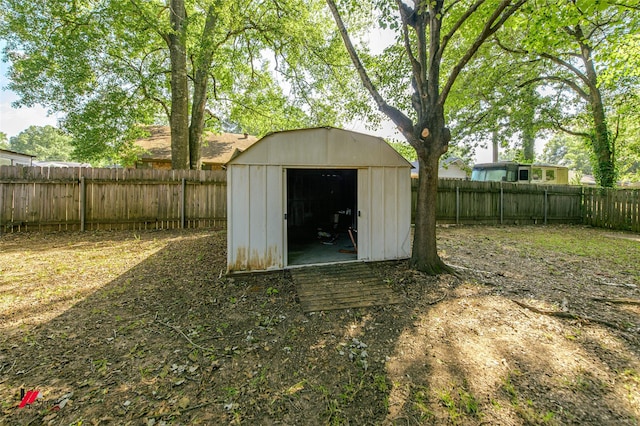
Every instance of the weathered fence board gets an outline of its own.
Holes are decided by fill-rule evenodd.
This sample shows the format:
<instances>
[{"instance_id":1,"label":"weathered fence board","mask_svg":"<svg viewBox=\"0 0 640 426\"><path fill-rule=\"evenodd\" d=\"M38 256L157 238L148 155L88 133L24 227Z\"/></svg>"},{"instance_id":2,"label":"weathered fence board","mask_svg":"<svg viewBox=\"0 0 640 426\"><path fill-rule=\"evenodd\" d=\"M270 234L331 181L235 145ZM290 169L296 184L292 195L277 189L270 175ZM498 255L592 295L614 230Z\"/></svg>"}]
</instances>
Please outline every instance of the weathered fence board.
<instances>
[{"instance_id":1,"label":"weathered fence board","mask_svg":"<svg viewBox=\"0 0 640 426\"><path fill-rule=\"evenodd\" d=\"M636 232L640 232L640 191L636 189L615 189L593 188L584 188L584 223L593 226L612 229L625 230Z\"/></svg>"},{"instance_id":2,"label":"weathered fence board","mask_svg":"<svg viewBox=\"0 0 640 426\"><path fill-rule=\"evenodd\" d=\"M35 230L159 229L184 227L195 228L207 227L220 228L226 227L226 175L224 171L179 171L124 169L66 168L47 168L12 166L0 166L0 232ZM604 189L564 185L549 186L516 184L500 182L475 182L442 178L439 183L437 219L440 223L488 224L584 223L592 226L640 232L640 191ZM417 181L412 182L412 212L415 212Z\"/></svg>"},{"instance_id":3,"label":"weathered fence board","mask_svg":"<svg viewBox=\"0 0 640 426\"><path fill-rule=\"evenodd\" d=\"M443 179L439 181L438 193L437 220L441 223L452 223L469 224L473 223L500 224L549 223L582 223L582 187L559 185L552 186L530 185L496 182L478 182L448 179ZM415 195L416 185L415 180L411 188L414 192L412 212L415 212L416 199Z\"/></svg>"},{"instance_id":4,"label":"weathered fence board","mask_svg":"<svg viewBox=\"0 0 640 426\"><path fill-rule=\"evenodd\" d=\"M223 171L171 171L120 169L94 169L5 167L0 168L0 231L51 230L150 229L189 227L226 227L226 177Z\"/></svg>"}]
</instances>

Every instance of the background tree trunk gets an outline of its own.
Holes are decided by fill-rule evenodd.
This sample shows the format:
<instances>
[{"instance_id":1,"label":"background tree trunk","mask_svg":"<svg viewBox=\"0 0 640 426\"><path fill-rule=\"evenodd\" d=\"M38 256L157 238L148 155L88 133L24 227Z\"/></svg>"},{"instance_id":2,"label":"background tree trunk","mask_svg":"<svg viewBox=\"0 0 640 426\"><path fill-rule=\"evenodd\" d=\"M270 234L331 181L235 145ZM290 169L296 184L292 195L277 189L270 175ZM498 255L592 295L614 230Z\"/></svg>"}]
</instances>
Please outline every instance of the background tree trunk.
<instances>
[{"instance_id":1,"label":"background tree trunk","mask_svg":"<svg viewBox=\"0 0 640 426\"><path fill-rule=\"evenodd\" d=\"M536 134L535 123L535 100L536 98L535 93L536 89L534 85L529 85L526 89L527 91L525 99L529 105L528 105L523 118L522 129L522 153L524 161L532 163L535 158L535 138Z\"/></svg>"},{"instance_id":2,"label":"background tree trunk","mask_svg":"<svg viewBox=\"0 0 640 426\"><path fill-rule=\"evenodd\" d=\"M189 158L190 168L196 170L201 169L201 149L204 124L205 109L207 98L207 87L208 75L206 70L200 69L196 71L194 81L194 89L191 122L189 129Z\"/></svg>"},{"instance_id":3,"label":"background tree trunk","mask_svg":"<svg viewBox=\"0 0 640 426\"><path fill-rule=\"evenodd\" d=\"M583 50L582 58L585 66L587 78L589 82L589 107L592 117L594 125L594 130L591 138L591 142L595 158L594 170L596 179L599 184L604 187L614 187L616 178L613 150L611 136L608 130L606 115L600 90L598 86L597 78L597 74L591 58L591 51L583 45Z\"/></svg>"},{"instance_id":4,"label":"background tree trunk","mask_svg":"<svg viewBox=\"0 0 640 426\"><path fill-rule=\"evenodd\" d=\"M189 159L191 169L199 170L201 167L201 154L202 138L205 120L205 111L207 100L207 96L209 72L213 58L214 50L214 45L213 34L217 23L216 8L217 3L210 5L208 10L205 25L201 37L201 44L202 48L194 75L193 101L191 117L191 122L189 128Z\"/></svg>"},{"instance_id":5,"label":"background tree trunk","mask_svg":"<svg viewBox=\"0 0 640 426\"><path fill-rule=\"evenodd\" d=\"M584 34L581 27L577 26L570 34L574 35L581 48L581 58L585 68L586 82L589 90L588 95L589 108L593 121L593 131L591 137L591 142L595 158L595 164L593 164L593 168L596 180L601 187L614 187L616 179L615 161L612 143L611 136L608 130L606 115L601 92L598 86L598 76L594 65L592 48L584 42Z\"/></svg>"},{"instance_id":6,"label":"background tree trunk","mask_svg":"<svg viewBox=\"0 0 640 426\"><path fill-rule=\"evenodd\" d=\"M168 37L171 67L171 115L170 119L172 154L172 169L189 169L189 118L188 114L189 104L189 99L187 71L186 44L184 22L186 14L184 0L171 0L170 7L171 24L173 31Z\"/></svg>"}]
</instances>

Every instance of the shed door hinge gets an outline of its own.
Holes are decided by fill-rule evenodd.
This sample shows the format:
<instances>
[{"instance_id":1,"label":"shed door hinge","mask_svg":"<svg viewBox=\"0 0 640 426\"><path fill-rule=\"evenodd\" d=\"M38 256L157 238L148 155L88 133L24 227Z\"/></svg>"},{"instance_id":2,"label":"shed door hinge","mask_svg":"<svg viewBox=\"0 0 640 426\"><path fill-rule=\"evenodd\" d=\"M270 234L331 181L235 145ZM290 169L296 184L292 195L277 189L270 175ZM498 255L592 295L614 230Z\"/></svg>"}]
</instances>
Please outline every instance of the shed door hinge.
<instances>
[{"instance_id":1,"label":"shed door hinge","mask_svg":"<svg viewBox=\"0 0 640 426\"><path fill-rule=\"evenodd\" d=\"M284 216L284 220L287 220L287 213L285 213Z\"/></svg>"}]
</instances>

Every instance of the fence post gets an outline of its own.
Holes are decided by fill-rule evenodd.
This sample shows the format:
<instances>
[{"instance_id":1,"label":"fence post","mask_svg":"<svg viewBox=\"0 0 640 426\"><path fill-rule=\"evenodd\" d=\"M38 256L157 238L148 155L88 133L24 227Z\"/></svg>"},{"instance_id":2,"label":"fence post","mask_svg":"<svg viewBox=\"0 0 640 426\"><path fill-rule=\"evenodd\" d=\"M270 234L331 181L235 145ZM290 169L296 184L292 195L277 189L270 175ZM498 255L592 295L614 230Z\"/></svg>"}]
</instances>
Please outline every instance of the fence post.
<instances>
[{"instance_id":1,"label":"fence post","mask_svg":"<svg viewBox=\"0 0 640 426\"><path fill-rule=\"evenodd\" d=\"M544 195L544 223L546 226L547 222L548 202L548 188L545 188Z\"/></svg>"},{"instance_id":2,"label":"fence post","mask_svg":"<svg viewBox=\"0 0 640 426\"><path fill-rule=\"evenodd\" d=\"M86 179L83 175L80 179L80 220L81 232L84 232L86 227Z\"/></svg>"},{"instance_id":3,"label":"fence post","mask_svg":"<svg viewBox=\"0 0 640 426\"><path fill-rule=\"evenodd\" d=\"M500 222L501 226L503 224L504 206L504 198L503 185L501 181L500 183Z\"/></svg>"},{"instance_id":4,"label":"fence post","mask_svg":"<svg viewBox=\"0 0 640 426\"><path fill-rule=\"evenodd\" d=\"M460 196L459 187L460 186L456 185L456 225L459 225L460 207Z\"/></svg>"},{"instance_id":5,"label":"fence post","mask_svg":"<svg viewBox=\"0 0 640 426\"><path fill-rule=\"evenodd\" d=\"M186 220L185 219L185 214L186 206L185 208L186 200L186 179L182 177L181 190L181 208L180 212L181 222L181 229L184 229Z\"/></svg>"}]
</instances>

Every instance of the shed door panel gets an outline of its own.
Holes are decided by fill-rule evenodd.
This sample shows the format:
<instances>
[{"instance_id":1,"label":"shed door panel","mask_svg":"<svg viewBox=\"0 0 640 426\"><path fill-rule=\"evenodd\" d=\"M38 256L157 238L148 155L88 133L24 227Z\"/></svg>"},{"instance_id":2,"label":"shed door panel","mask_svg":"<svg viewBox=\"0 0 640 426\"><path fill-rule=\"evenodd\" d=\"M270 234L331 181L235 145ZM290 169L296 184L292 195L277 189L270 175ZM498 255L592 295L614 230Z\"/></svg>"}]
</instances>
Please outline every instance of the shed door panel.
<instances>
[{"instance_id":1,"label":"shed door panel","mask_svg":"<svg viewBox=\"0 0 640 426\"><path fill-rule=\"evenodd\" d=\"M358 169L357 176L357 204L357 225L358 233L357 237L358 255L358 260L368 260L370 257L370 221L371 203L369 179L369 169L365 168L366 169Z\"/></svg>"},{"instance_id":2,"label":"shed door panel","mask_svg":"<svg viewBox=\"0 0 640 426\"><path fill-rule=\"evenodd\" d=\"M410 254L410 177L405 168L383 167L370 168L370 195L371 213L369 219L369 224L371 232L369 236L370 246L369 260L381 260L407 258Z\"/></svg>"},{"instance_id":3,"label":"shed door panel","mask_svg":"<svg viewBox=\"0 0 640 426\"><path fill-rule=\"evenodd\" d=\"M266 269L264 259L267 248L267 212L266 207L267 201L267 191L266 170L266 166L250 166L250 175L249 190L250 194L249 209L249 221L247 225L249 229L249 245L250 249L249 258L249 269L253 270L260 269Z\"/></svg>"},{"instance_id":4,"label":"shed door panel","mask_svg":"<svg viewBox=\"0 0 640 426\"><path fill-rule=\"evenodd\" d=\"M257 165L251 167L249 189L250 196L249 207L249 221L246 225L249 229L249 249L248 270L265 270L283 267L283 228L281 167L275 166L265 166Z\"/></svg>"},{"instance_id":5,"label":"shed door panel","mask_svg":"<svg viewBox=\"0 0 640 426\"><path fill-rule=\"evenodd\" d=\"M249 194L249 166L234 166L228 170L228 179L230 183L227 189L228 211L228 269L231 271L239 271L246 270L248 258L249 240L249 205L250 201Z\"/></svg>"},{"instance_id":6,"label":"shed door panel","mask_svg":"<svg viewBox=\"0 0 640 426\"><path fill-rule=\"evenodd\" d=\"M242 271L275 269L283 267L283 234L282 177L281 168L277 166L251 166L233 165L228 171L230 184L228 188L228 269L235 272Z\"/></svg>"},{"instance_id":7,"label":"shed door panel","mask_svg":"<svg viewBox=\"0 0 640 426\"><path fill-rule=\"evenodd\" d=\"M397 169L393 168L383 168L383 173L384 197L382 201L384 208L383 226L384 236L384 247L383 258L386 259L398 258L398 218L399 194Z\"/></svg>"},{"instance_id":8,"label":"shed door panel","mask_svg":"<svg viewBox=\"0 0 640 426\"><path fill-rule=\"evenodd\" d=\"M371 252L370 253L370 260L381 260L386 259L385 254L385 235L387 231L385 229L385 216L387 213L387 208L385 204L385 200L388 195L388 189L384 182L384 168L376 167L370 169L370 174L371 194L370 199L371 205L370 228L371 228L370 241Z\"/></svg>"},{"instance_id":9,"label":"shed door panel","mask_svg":"<svg viewBox=\"0 0 640 426\"><path fill-rule=\"evenodd\" d=\"M407 258L411 256L411 180L410 175L405 168L396 168L398 183L397 187L399 192L397 197L398 215L397 220L398 258Z\"/></svg>"},{"instance_id":10,"label":"shed door panel","mask_svg":"<svg viewBox=\"0 0 640 426\"><path fill-rule=\"evenodd\" d=\"M280 269L284 267L285 240L284 227L284 208L283 203L287 201L284 200L283 183L283 169L279 166L268 166L266 172L266 179L268 190L266 200L267 235L266 236L267 260L267 269Z\"/></svg>"}]
</instances>

